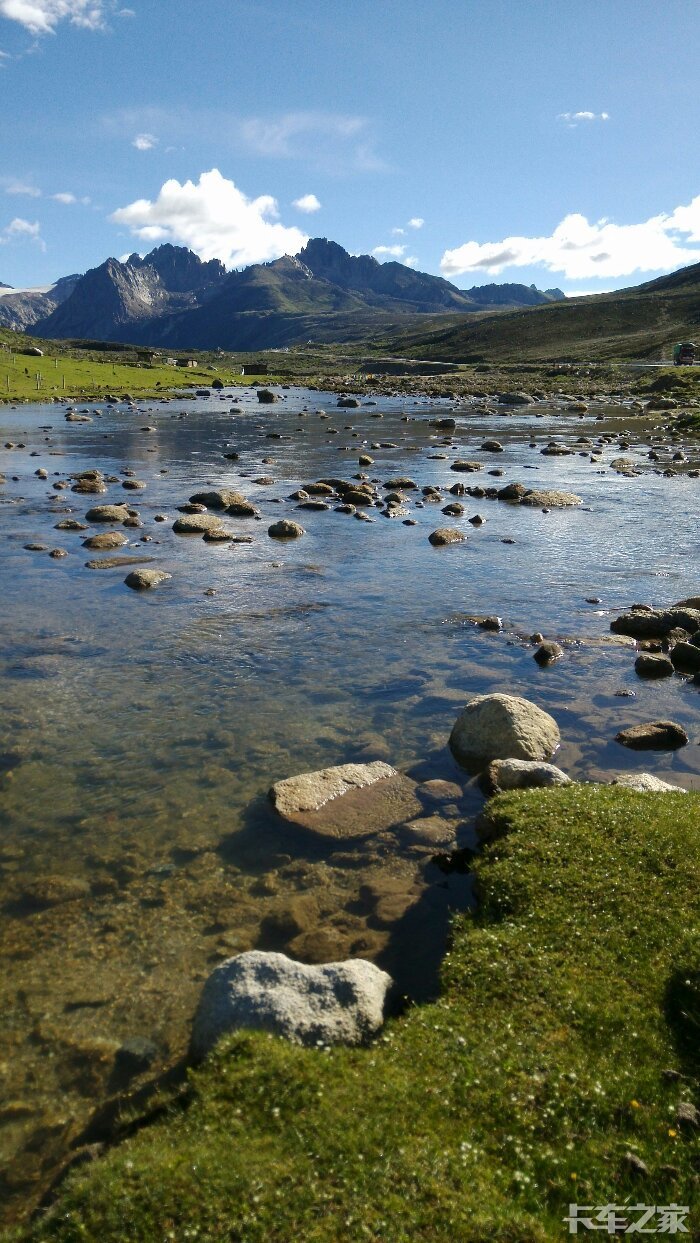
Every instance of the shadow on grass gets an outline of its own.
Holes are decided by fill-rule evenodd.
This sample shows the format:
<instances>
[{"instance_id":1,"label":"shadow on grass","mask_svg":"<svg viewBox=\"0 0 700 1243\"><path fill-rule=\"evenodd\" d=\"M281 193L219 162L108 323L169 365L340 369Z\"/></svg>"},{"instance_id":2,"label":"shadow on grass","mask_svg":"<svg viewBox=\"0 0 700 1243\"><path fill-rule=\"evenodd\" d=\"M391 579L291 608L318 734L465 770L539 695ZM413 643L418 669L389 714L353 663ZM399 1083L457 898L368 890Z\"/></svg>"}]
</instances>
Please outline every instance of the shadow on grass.
<instances>
[{"instance_id":1,"label":"shadow on grass","mask_svg":"<svg viewBox=\"0 0 700 1243\"><path fill-rule=\"evenodd\" d=\"M679 968L673 974L667 984L664 1002L664 1011L685 1075L700 1080L700 968Z\"/></svg>"}]
</instances>

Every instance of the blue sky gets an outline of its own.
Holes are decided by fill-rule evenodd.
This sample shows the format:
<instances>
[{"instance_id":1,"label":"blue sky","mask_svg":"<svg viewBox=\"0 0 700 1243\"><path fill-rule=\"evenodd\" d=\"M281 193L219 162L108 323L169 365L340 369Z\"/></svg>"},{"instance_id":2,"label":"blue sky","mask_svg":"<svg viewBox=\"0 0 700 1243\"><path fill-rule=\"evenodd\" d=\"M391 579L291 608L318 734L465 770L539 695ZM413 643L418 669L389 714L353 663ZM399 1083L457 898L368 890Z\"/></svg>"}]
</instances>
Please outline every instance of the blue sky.
<instances>
[{"instance_id":1,"label":"blue sky","mask_svg":"<svg viewBox=\"0 0 700 1243\"><path fill-rule=\"evenodd\" d=\"M513 280L573 292L624 287L700 259L698 0L419 0L92 0L0 0L0 280L15 287L38 285L168 239L235 266L297 251L307 236L328 236L354 252L398 259L466 286Z\"/></svg>"}]
</instances>

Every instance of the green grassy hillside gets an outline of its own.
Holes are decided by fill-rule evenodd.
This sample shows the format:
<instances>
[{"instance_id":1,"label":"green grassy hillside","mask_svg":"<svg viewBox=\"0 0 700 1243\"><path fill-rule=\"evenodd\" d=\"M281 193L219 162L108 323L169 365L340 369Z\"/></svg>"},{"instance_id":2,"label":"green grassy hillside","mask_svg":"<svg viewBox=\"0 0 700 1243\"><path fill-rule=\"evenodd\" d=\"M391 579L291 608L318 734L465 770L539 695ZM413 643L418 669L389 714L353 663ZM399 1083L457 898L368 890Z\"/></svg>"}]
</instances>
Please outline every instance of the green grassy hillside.
<instances>
[{"instance_id":1,"label":"green grassy hillside","mask_svg":"<svg viewBox=\"0 0 700 1243\"><path fill-rule=\"evenodd\" d=\"M396 351L415 357L470 362L503 360L516 361L556 361L669 360L674 342L682 340L700 340L700 265L694 265L668 277L632 289L519 310L464 319L458 325L441 328L426 334L409 330L400 334L392 344Z\"/></svg>"}]
</instances>

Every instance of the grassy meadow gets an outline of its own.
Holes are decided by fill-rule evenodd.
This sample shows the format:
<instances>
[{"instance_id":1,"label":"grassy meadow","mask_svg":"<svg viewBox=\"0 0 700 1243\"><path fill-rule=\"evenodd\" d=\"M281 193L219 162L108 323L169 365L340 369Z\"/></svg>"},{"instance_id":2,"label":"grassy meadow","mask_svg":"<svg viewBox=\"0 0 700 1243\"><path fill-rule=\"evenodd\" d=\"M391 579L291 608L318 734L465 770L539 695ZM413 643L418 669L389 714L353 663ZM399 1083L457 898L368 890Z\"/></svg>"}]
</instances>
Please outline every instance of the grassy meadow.
<instances>
[{"instance_id":1,"label":"grassy meadow","mask_svg":"<svg viewBox=\"0 0 700 1243\"><path fill-rule=\"evenodd\" d=\"M81 348L58 342L44 342L5 331L0 333L0 401L49 401L55 398L80 400L97 399L111 393L120 396L127 393L137 397L155 396L170 391L210 385L217 378L227 385L249 383L256 377L241 377L241 365L227 358L214 362L209 355L197 356L198 366L192 369L167 364L163 361L139 362L136 349L117 350ZM41 358L20 351L38 346L45 352Z\"/></svg>"}]
</instances>

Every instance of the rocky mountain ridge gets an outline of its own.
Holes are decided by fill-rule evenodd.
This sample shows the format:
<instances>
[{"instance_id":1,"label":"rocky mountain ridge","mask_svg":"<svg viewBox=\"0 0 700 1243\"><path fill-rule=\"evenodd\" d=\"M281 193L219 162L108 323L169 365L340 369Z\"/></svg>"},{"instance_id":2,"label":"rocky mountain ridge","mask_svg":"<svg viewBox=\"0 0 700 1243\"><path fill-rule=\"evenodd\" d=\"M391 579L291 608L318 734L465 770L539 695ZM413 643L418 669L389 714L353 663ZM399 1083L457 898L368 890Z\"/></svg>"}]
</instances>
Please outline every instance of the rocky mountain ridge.
<instances>
[{"instance_id":1,"label":"rocky mountain ridge","mask_svg":"<svg viewBox=\"0 0 700 1243\"><path fill-rule=\"evenodd\" d=\"M135 253L122 261L112 257L79 277L63 278L47 292L34 291L0 296L0 324L45 338L64 339L90 338L180 349L195 348L258 349L308 340L339 340L349 330L355 335L390 327L403 317L464 313L549 302L561 291L543 292L517 284L460 290L448 281L397 262L381 263L372 255L352 255L341 246L324 238L314 238L296 255L230 272L217 259L204 262L189 249L164 243L143 257Z\"/></svg>"}]
</instances>

